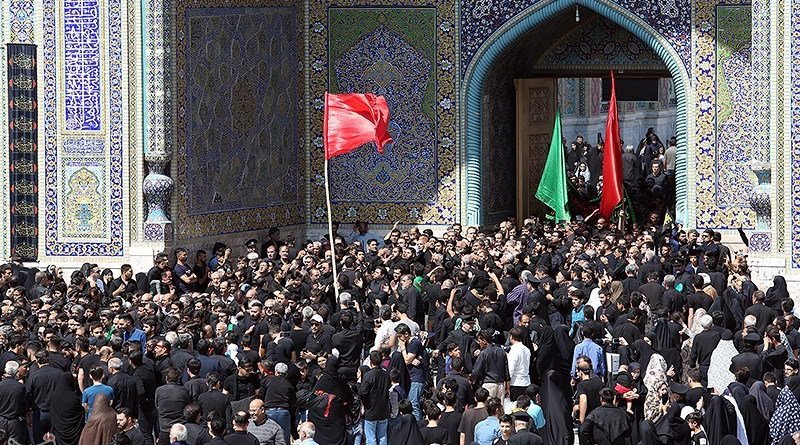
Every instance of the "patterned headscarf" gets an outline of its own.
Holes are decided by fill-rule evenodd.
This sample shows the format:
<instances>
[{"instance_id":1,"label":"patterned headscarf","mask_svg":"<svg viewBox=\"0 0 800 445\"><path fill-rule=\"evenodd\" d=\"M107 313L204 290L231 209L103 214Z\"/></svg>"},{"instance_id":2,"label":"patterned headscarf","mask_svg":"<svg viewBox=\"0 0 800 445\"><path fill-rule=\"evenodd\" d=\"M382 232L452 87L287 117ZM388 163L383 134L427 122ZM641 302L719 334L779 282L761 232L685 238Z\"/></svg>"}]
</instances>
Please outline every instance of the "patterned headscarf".
<instances>
[{"instance_id":1,"label":"patterned headscarf","mask_svg":"<svg viewBox=\"0 0 800 445\"><path fill-rule=\"evenodd\" d=\"M769 430L772 445L778 445L782 438L795 432L800 431L800 404L795 396L788 387L784 387L780 392L777 399L775 411L769 423Z\"/></svg>"},{"instance_id":2,"label":"patterned headscarf","mask_svg":"<svg viewBox=\"0 0 800 445\"><path fill-rule=\"evenodd\" d=\"M644 411L644 419L655 421L660 415L661 393L661 389L667 386L667 378L666 373L668 368L665 359L659 354L653 354L650 359L647 369L643 377L643 381L648 391L645 398Z\"/></svg>"}]
</instances>

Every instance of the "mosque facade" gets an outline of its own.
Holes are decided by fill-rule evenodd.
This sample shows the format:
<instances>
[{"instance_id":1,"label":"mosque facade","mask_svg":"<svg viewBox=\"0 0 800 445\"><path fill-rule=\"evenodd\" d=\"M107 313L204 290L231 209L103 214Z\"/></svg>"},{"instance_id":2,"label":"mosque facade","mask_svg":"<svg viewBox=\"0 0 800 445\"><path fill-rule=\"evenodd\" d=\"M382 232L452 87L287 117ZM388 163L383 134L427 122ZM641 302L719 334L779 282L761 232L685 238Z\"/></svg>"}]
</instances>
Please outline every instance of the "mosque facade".
<instances>
[{"instance_id":1,"label":"mosque facade","mask_svg":"<svg viewBox=\"0 0 800 445\"><path fill-rule=\"evenodd\" d=\"M48 264L79 264L87 261L150 267L154 253L180 245L206 249L218 238L238 246L252 236L263 240L272 225L299 237L323 232L327 220L323 172L322 121L324 92L370 91L387 96L392 113L391 132L396 142L383 155L368 147L330 162L330 187L334 217L349 234L349 222L367 220L378 233L394 223L424 225L439 231L456 222L487 227L512 214L515 188L513 144L513 92L503 74L511 56L517 65L536 59L536 70L644 69L651 63L671 78L655 103L629 103L621 113L637 113L664 107L676 116L668 131L678 137L676 219L686 227L718 229L734 240L740 227L747 236L752 261L792 276L800 267L800 0L44 0L5 0L0 7L0 36L5 43L5 68L0 70L0 119L7 123L0 137L8 155L0 158L0 192L9 209L0 213L0 255ZM558 92L565 117L603 114L598 82L558 82ZM571 52L540 44L535 58L521 41L548 42L572 38ZM581 21L581 33L558 34L558 20ZM541 101L531 89L530 110ZM610 26L620 31L604 37ZM546 156L531 150L531 159Z\"/></svg>"}]
</instances>

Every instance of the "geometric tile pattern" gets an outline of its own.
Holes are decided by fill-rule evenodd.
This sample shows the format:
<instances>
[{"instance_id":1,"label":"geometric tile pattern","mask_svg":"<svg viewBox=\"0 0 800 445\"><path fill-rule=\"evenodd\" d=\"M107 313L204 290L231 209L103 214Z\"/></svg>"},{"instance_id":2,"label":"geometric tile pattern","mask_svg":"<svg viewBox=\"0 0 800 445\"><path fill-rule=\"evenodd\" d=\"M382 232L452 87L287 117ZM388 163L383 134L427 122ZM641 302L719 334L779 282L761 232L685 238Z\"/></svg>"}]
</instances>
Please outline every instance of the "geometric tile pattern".
<instances>
[{"instance_id":1,"label":"geometric tile pattern","mask_svg":"<svg viewBox=\"0 0 800 445\"><path fill-rule=\"evenodd\" d=\"M189 215L201 215L219 212L244 210L298 202L298 123L299 116L298 83L299 50L296 40L298 26L295 7L268 7L264 8L193 8L188 10L186 35L191 35L185 54L185 125L187 209Z\"/></svg>"},{"instance_id":2,"label":"geometric tile pattern","mask_svg":"<svg viewBox=\"0 0 800 445\"><path fill-rule=\"evenodd\" d=\"M435 159L434 172L426 168L417 173L408 169L413 175L428 176L417 180L431 181L425 196L418 195L417 199L428 199L435 193L436 204L429 205L424 202L390 203L385 201L363 202L343 202L333 205L332 215L335 220L354 220L358 218L380 223L400 220L404 223L449 224L456 221L458 184L456 178L457 105L456 94L457 70L455 8L453 0L372 0L367 8L361 0L315 0L309 2L310 12L308 33L309 43L310 96L307 105L310 112L310 158L309 187L310 223L321 223L327 220L323 177L324 163L322 137L323 98L326 91L337 86L330 80L338 75L336 63L340 58L330 51L344 51L353 46L364 33L360 27L355 29L353 44L332 48L329 41L331 33L347 31L331 29L331 18L346 8L361 11L373 24L385 19L385 28L391 28L393 20L398 24L402 13L416 14L419 9L430 9L436 13L432 24L436 34L431 36L431 26L408 26L402 30L402 40L396 40L398 47L390 50L403 54L420 63L429 64L429 72L435 73L423 80L426 107L421 110L433 132L429 139L437 144L432 147L417 144L418 155L430 153L429 161ZM381 82L391 78L393 64L377 56L372 79ZM414 104L414 108L395 109L397 115L409 120L420 115L418 102L420 95L395 105ZM399 140L403 140L403 132L410 128L407 123L405 128L400 128ZM411 43L416 52L409 51L407 43ZM362 168L359 163L351 163L352 168ZM393 98L387 97L391 107ZM422 126L418 125L416 131L422 131ZM374 186L373 191L382 189Z\"/></svg>"},{"instance_id":3,"label":"geometric tile pattern","mask_svg":"<svg viewBox=\"0 0 800 445\"><path fill-rule=\"evenodd\" d=\"M35 4L34 0L9 0L9 10L11 13L9 17L10 27L10 42L17 43L34 43L34 16Z\"/></svg>"},{"instance_id":4,"label":"geometric tile pattern","mask_svg":"<svg viewBox=\"0 0 800 445\"><path fill-rule=\"evenodd\" d=\"M369 203L376 202L434 204L437 196L437 157L435 134L436 128L435 71L436 59L435 38L436 28L434 8L405 8L395 11L360 8L330 8L329 13L330 40L329 45L329 92L334 93L355 91L375 93L386 97L390 115L389 127L394 141L383 153L378 153L373 144L369 144L351 153L331 159L330 168L331 201L338 203Z\"/></svg>"},{"instance_id":5,"label":"geometric tile pattern","mask_svg":"<svg viewBox=\"0 0 800 445\"><path fill-rule=\"evenodd\" d=\"M300 92L304 89L303 69L302 6L291 0L177 0L175 4L176 38L174 49L177 112L175 116L177 173L175 179L177 194L177 218L173 219L178 239L261 229L296 224L304 220L305 213L300 198L305 165L300 160L303 146Z\"/></svg>"},{"instance_id":6,"label":"geometric tile pattern","mask_svg":"<svg viewBox=\"0 0 800 445\"><path fill-rule=\"evenodd\" d=\"M483 168L485 172L482 183L484 220L487 225L497 223L516 213L516 125L516 93L510 61L501 61L493 68L484 85L482 123L483 150L482 154Z\"/></svg>"},{"instance_id":7,"label":"geometric tile pattern","mask_svg":"<svg viewBox=\"0 0 800 445\"><path fill-rule=\"evenodd\" d=\"M463 74L478 50L490 35L505 25L518 14L534 6L542 0L523 1L513 0L461 0L461 53ZM633 12L669 41L679 55L688 71L691 63L691 40L689 32L690 28L691 0L612 0L623 7Z\"/></svg>"},{"instance_id":8,"label":"geometric tile pattern","mask_svg":"<svg viewBox=\"0 0 800 445\"><path fill-rule=\"evenodd\" d=\"M751 60L751 20L750 5L718 5L716 11L716 101L716 126L717 144L715 152L716 182L715 196L717 205L722 207L750 205L748 200L753 186L752 175L750 171L752 130L752 77L750 68Z\"/></svg>"}]
</instances>

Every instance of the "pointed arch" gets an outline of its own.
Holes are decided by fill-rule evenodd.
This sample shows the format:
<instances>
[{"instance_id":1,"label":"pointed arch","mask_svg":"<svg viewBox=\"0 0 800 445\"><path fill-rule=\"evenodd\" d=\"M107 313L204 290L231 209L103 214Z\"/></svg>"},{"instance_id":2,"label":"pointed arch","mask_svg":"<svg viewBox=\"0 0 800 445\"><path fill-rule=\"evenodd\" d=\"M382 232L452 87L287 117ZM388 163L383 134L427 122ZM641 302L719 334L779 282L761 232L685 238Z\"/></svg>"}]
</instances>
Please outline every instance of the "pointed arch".
<instances>
[{"instance_id":1,"label":"pointed arch","mask_svg":"<svg viewBox=\"0 0 800 445\"><path fill-rule=\"evenodd\" d=\"M462 126L462 174L466 193L462 194L461 210L463 219L470 225L482 225L484 217L482 197L482 95L485 80L500 55L519 38L559 13L577 5L588 8L612 21L641 39L661 57L673 78L677 102L676 131L677 143L676 166L676 220L687 226L694 216L693 208L689 204L693 198L693 192L689 186L690 166L695 161L689 152L693 144L689 141L695 137L690 131L691 120L688 107L690 90L689 74L675 49L651 26L621 6L609 0L542 0L516 16L490 36L479 49L467 67L462 85L463 117Z\"/></svg>"}]
</instances>

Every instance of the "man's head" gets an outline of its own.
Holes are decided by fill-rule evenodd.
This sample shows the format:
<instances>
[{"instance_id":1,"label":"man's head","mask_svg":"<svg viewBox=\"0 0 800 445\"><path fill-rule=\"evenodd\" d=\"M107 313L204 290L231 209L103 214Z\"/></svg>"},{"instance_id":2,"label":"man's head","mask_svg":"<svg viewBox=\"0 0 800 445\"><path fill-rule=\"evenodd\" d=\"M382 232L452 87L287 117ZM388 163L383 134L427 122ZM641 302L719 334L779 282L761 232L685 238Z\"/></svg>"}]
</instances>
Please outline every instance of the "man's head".
<instances>
[{"instance_id":1,"label":"man's head","mask_svg":"<svg viewBox=\"0 0 800 445\"><path fill-rule=\"evenodd\" d=\"M130 408L126 407L122 407L117 410L116 419L119 430L123 432L135 426L136 420L136 416Z\"/></svg>"},{"instance_id":2,"label":"man's head","mask_svg":"<svg viewBox=\"0 0 800 445\"><path fill-rule=\"evenodd\" d=\"M784 374L786 378L798 375L798 371L800 368L800 364L797 359L789 358L784 364Z\"/></svg>"},{"instance_id":3,"label":"man's head","mask_svg":"<svg viewBox=\"0 0 800 445\"><path fill-rule=\"evenodd\" d=\"M180 423L175 423L170 429L169 435L171 443L180 442L185 442L187 437L187 429L184 425ZM224 419L223 421L223 434L224 432ZM222 434L216 436L220 438ZM211 421L208 422L211 424Z\"/></svg>"},{"instance_id":4,"label":"man's head","mask_svg":"<svg viewBox=\"0 0 800 445\"><path fill-rule=\"evenodd\" d=\"M502 437L507 437L514 433L514 419L509 415L503 415L499 421L499 427L500 433L504 436Z\"/></svg>"},{"instance_id":5,"label":"man's head","mask_svg":"<svg viewBox=\"0 0 800 445\"><path fill-rule=\"evenodd\" d=\"M249 422L250 416L248 412L244 411L239 411L234 414L233 421L233 425L234 431L247 431L247 427Z\"/></svg>"},{"instance_id":6,"label":"man's head","mask_svg":"<svg viewBox=\"0 0 800 445\"><path fill-rule=\"evenodd\" d=\"M301 441L308 439L313 439L315 435L316 431L314 424L311 422L303 422L298 427L298 434Z\"/></svg>"},{"instance_id":7,"label":"man's head","mask_svg":"<svg viewBox=\"0 0 800 445\"><path fill-rule=\"evenodd\" d=\"M253 399L249 405L249 413L251 418L257 423L261 423L266 415L263 400L259 399Z\"/></svg>"}]
</instances>

